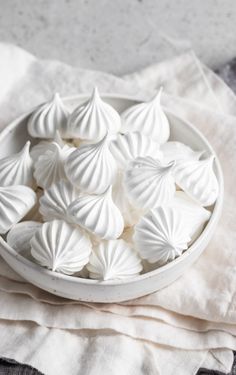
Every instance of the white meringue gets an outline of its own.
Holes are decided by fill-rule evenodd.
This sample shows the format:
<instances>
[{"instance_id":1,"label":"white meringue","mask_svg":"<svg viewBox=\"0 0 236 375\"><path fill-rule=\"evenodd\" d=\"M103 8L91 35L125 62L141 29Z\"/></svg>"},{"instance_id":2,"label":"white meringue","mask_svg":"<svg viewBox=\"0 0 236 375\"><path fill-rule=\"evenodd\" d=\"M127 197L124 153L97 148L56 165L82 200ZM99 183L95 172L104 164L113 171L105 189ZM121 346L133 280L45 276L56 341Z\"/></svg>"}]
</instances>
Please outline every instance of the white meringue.
<instances>
[{"instance_id":1,"label":"white meringue","mask_svg":"<svg viewBox=\"0 0 236 375\"><path fill-rule=\"evenodd\" d=\"M177 165L174 171L176 183L188 194L194 199L204 206L209 206L213 204L216 200L219 193L219 189L218 182L213 169L214 156L210 156L210 157L203 160L187 160L182 162Z\"/></svg>"},{"instance_id":2,"label":"white meringue","mask_svg":"<svg viewBox=\"0 0 236 375\"><path fill-rule=\"evenodd\" d=\"M91 141L98 141L102 139L108 131L111 134L117 133L119 131L121 124L120 117L113 107L103 101L100 97L97 88L95 88L92 94L90 99L86 103L81 106L77 107L69 117L68 122L67 128L67 132L71 138L78 138Z\"/></svg>"},{"instance_id":3,"label":"white meringue","mask_svg":"<svg viewBox=\"0 0 236 375\"><path fill-rule=\"evenodd\" d=\"M43 224L30 241L31 247L31 253L34 258L40 265L57 272L60 272L69 275L73 274L81 270L88 262L91 251L91 244L89 240L80 229L73 226L61 220L55 220Z\"/></svg>"},{"instance_id":4,"label":"white meringue","mask_svg":"<svg viewBox=\"0 0 236 375\"><path fill-rule=\"evenodd\" d=\"M158 263L159 266L173 260L182 254L182 252L188 248L188 244L191 239L188 231L185 227L182 215L177 210L170 207L157 207L145 214L135 227L134 240L135 245L143 259L147 259L151 263Z\"/></svg>"},{"instance_id":5,"label":"white meringue","mask_svg":"<svg viewBox=\"0 0 236 375\"><path fill-rule=\"evenodd\" d=\"M16 185L14 186L0 187L0 213L1 211L0 220L0 233L3 234L7 232L13 225L20 221L35 204L36 202L36 195L34 191L30 188L22 185Z\"/></svg>"},{"instance_id":6,"label":"white meringue","mask_svg":"<svg viewBox=\"0 0 236 375\"><path fill-rule=\"evenodd\" d=\"M175 162L171 162L166 164L150 157L146 157L144 158L140 157L129 163L126 171L124 180L128 195L132 203L136 206L143 209L150 209L167 203L172 200L175 192L175 183L172 172Z\"/></svg>"},{"instance_id":7,"label":"white meringue","mask_svg":"<svg viewBox=\"0 0 236 375\"><path fill-rule=\"evenodd\" d=\"M76 148L71 148L66 145L61 148L56 142L53 142L48 150L42 155L38 159L35 163L34 168L35 166L34 176L37 182L38 186L45 188L49 187L54 183L62 179L66 178L65 171L65 162L67 158Z\"/></svg>"},{"instance_id":8,"label":"white meringue","mask_svg":"<svg viewBox=\"0 0 236 375\"><path fill-rule=\"evenodd\" d=\"M20 254L28 259L32 259L31 252L31 248L30 241L36 232L40 228L42 224L38 222L34 221L24 221L14 225L8 233L6 239L8 244L15 250Z\"/></svg>"},{"instance_id":9,"label":"white meringue","mask_svg":"<svg viewBox=\"0 0 236 375\"><path fill-rule=\"evenodd\" d=\"M67 213L67 209L70 204L79 196L79 192L69 181L61 180L50 186L50 188L44 191L44 195L40 199L40 203L39 212L42 214L44 221L49 221L55 219L63 219L67 221L71 221Z\"/></svg>"},{"instance_id":10,"label":"white meringue","mask_svg":"<svg viewBox=\"0 0 236 375\"><path fill-rule=\"evenodd\" d=\"M191 199L185 192L181 191L177 191L172 202L170 202L170 206L178 211L182 216L185 223L185 228L189 228L189 231L192 241L196 239L200 234L202 230L204 225L209 219L211 215L211 212L203 207L194 200Z\"/></svg>"},{"instance_id":11,"label":"white meringue","mask_svg":"<svg viewBox=\"0 0 236 375\"><path fill-rule=\"evenodd\" d=\"M170 129L169 122L161 106L160 101L162 90L161 88L157 95L149 102L138 104L131 107L124 111L121 116L122 122L121 132L125 133L129 132L138 131L142 133L151 137L151 139L161 144L166 142L169 138L170 134Z\"/></svg>"},{"instance_id":12,"label":"white meringue","mask_svg":"<svg viewBox=\"0 0 236 375\"><path fill-rule=\"evenodd\" d=\"M104 192L113 181L117 168L116 163L109 149L109 142L107 133L104 138L96 144L84 145L74 151L68 158L66 162L65 168L67 176L71 183L86 192L91 193L100 194Z\"/></svg>"},{"instance_id":13,"label":"white meringue","mask_svg":"<svg viewBox=\"0 0 236 375\"><path fill-rule=\"evenodd\" d=\"M110 187L101 195L84 195L75 200L68 208L68 214L75 220L73 221L89 231L94 235L99 237L103 239L114 239L118 238L121 234L124 228L124 223L123 218L119 209L114 203L112 199L112 187Z\"/></svg>"},{"instance_id":14,"label":"white meringue","mask_svg":"<svg viewBox=\"0 0 236 375\"><path fill-rule=\"evenodd\" d=\"M33 170L33 162L30 155L29 151L30 147L30 141L28 141L19 153L6 157L0 160L0 186L24 185L32 187L34 185Z\"/></svg>"},{"instance_id":15,"label":"white meringue","mask_svg":"<svg viewBox=\"0 0 236 375\"><path fill-rule=\"evenodd\" d=\"M112 195L113 201L115 204L119 209L122 214L124 221L125 226L131 226L137 223L139 219L142 214L142 210L138 209L131 204L128 198L127 192L125 188L123 179L124 177L123 172L120 170L117 174L115 183L114 184L112 190Z\"/></svg>"},{"instance_id":16,"label":"white meringue","mask_svg":"<svg viewBox=\"0 0 236 375\"><path fill-rule=\"evenodd\" d=\"M89 277L93 279L104 280L126 279L137 276L141 272L142 268L141 260L136 252L131 248L129 244L122 240L112 240L101 242L97 247L93 248L88 265L86 266L89 272Z\"/></svg>"},{"instance_id":17,"label":"white meringue","mask_svg":"<svg viewBox=\"0 0 236 375\"><path fill-rule=\"evenodd\" d=\"M55 151L55 148L54 143L56 143L62 148L66 145L60 136L59 132L57 130L55 138L54 137L53 141L41 141L32 147L30 153L31 157L33 160L34 164L35 164L39 157L44 154L49 150ZM69 146L66 146L66 148L68 147L69 149Z\"/></svg>"},{"instance_id":18,"label":"white meringue","mask_svg":"<svg viewBox=\"0 0 236 375\"><path fill-rule=\"evenodd\" d=\"M163 158L165 162L169 162L174 160L177 162L185 160L199 160L203 153L203 151L195 151L193 150L188 146L183 143L174 141L170 141L160 146L160 149L163 153Z\"/></svg>"},{"instance_id":19,"label":"white meringue","mask_svg":"<svg viewBox=\"0 0 236 375\"><path fill-rule=\"evenodd\" d=\"M66 136L66 131L67 121L69 114L67 109L62 102L58 93L56 93L51 101L43 104L36 108L37 109L33 112L28 121L28 130L29 134L33 137L42 138L54 138L57 130L64 136Z\"/></svg>"},{"instance_id":20,"label":"white meringue","mask_svg":"<svg viewBox=\"0 0 236 375\"><path fill-rule=\"evenodd\" d=\"M158 159L162 158L162 154L158 143L151 140L151 138L138 132L132 132L123 135L121 134L117 135L117 138L110 143L110 149L115 159L118 163L121 168L126 167L128 161L130 161L138 157L150 156L154 158L158 158Z\"/></svg>"}]
</instances>

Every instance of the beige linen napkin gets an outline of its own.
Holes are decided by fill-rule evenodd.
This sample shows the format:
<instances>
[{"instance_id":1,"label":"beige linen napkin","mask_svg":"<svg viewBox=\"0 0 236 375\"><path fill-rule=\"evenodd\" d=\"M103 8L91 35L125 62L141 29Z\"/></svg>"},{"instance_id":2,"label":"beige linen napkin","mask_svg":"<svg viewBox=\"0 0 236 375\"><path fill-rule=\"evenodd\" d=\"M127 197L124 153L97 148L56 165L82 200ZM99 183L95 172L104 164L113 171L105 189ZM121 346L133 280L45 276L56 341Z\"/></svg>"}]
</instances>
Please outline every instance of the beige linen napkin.
<instances>
[{"instance_id":1,"label":"beige linen napkin","mask_svg":"<svg viewBox=\"0 0 236 375\"><path fill-rule=\"evenodd\" d=\"M141 72L136 73L123 79L103 73L80 70L55 61L41 61L14 46L0 44L0 80L2 84L0 95L0 126L4 127L14 117L42 101L49 98L53 92L58 91L64 96L89 91L95 83L102 92L115 92L145 99L149 98L160 84L164 86L166 93L163 101L166 106L201 129L210 140L221 160L225 176L226 190L224 214L213 240L198 262L187 271L184 276L168 287L156 293L127 303L106 305L80 303L64 300L49 294L25 282L18 276L1 260L0 265L0 322L3 339L0 345L0 352L32 365L49 374L55 373L54 367L61 364L44 363L43 359L48 347L56 349L50 352L53 359L58 352L64 367L56 373L71 374L94 373L99 366L101 354L106 365L103 373L112 373L109 367L116 361L114 371L126 373L145 374L168 374L176 373L176 367L181 366L181 374L194 374L201 365L214 367L223 371L228 371L232 362L232 354L230 350L236 348L235 277L236 254L234 250L236 215L234 211L235 196L234 192L235 172L233 166L236 160L236 134L235 125L236 100L234 94L208 69L201 64L192 52L170 61L149 67ZM83 363L83 371L75 366L73 362ZM29 349L27 339L33 341ZM78 355L74 358L75 348ZM63 343L68 341L68 347Z\"/></svg>"}]
</instances>

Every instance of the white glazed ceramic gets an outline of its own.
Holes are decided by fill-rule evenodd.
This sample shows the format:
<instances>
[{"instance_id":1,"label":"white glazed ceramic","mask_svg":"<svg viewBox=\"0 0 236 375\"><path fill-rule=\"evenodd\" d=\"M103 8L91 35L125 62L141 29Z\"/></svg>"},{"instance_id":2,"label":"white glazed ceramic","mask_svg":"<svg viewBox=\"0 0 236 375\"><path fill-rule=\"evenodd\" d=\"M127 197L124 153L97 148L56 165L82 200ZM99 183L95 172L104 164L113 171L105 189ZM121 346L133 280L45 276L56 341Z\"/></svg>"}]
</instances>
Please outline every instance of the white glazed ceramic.
<instances>
[{"instance_id":1,"label":"white glazed ceramic","mask_svg":"<svg viewBox=\"0 0 236 375\"><path fill-rule=\"evenodd\" d=\"M158 290L168 285L180 277L189 266L194 263L207 246L214 232L221 213L223 198L223 178L221 169L217 156L214 163L215 171L219 185L219 195L215 205L210 219L202 233L189 249L178 258L162 267L129 280L100 281L88 279L77 278L72 276L68 276L47 270L23 257L7 244L1 236L0 239L0 253L7 263L19 274L28 281L37 286L54 294L70 299L105 303L125 301L149 294ZM215 154L211 146L201 133L190 124L177 117L168 111L165 111L170 123L170 140L174 140L182 142L190 146L195 150L206 150L208 155ZM29 113L12 122L0 135L0 158L18 152L29 138L27 131L27 121ZM116 95L102 95L103 99L113 106L119 113L138 102L128 97L120 97ZM71 111L77 106L88 100L88 96L78 96L64 99L64 102ZM29 139L34 143L37 141Z\"/></svg>"}]
</instances>

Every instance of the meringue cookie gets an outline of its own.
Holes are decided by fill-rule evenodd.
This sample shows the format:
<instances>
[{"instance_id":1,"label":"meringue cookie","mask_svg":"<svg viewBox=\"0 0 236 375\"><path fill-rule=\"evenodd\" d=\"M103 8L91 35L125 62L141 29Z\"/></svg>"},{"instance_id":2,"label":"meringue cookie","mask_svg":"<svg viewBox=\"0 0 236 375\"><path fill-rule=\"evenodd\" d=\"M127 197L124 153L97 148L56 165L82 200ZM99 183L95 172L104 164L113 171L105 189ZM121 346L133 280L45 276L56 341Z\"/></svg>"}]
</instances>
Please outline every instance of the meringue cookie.
<instances>
[{"instance_id":1,"label":"meringue cookie","mask_svg":"<svg viewBox=\"0 0 236 375\"><path fill-rule=\"evenodd\" d=\"M158 143L151 140L151 138L138 132L132 132L123 135L121 134L117 135L117 138L110 143L110 149L115 159L118 163L121 168L126 167L128 161L130 161L138 157L150 156L154 158L158 158L158 159L162 158L162 153L160 152L160 148Z\"/></svg>"},{"instance_id":2,"label":"meringue cookie","mask_svg":"<svg viewBox=\"0 0 236 375\"><path fill-rule=\"evenodd\" d=\"M165 143L169 139L170 133L170 129L169 122L161 106L160 101L162 90L161 88L157 95L149 102L138 104L131 107L122 113L121 117L122 121L122 125L121 132L124 133L138 131L142 133L151 137L152 139L160 144Z\"/></svg>"},{"instance_id":3,"label":"meringue cookie","mask_svg":"<svg viewBox=\"0 0 236 375\"><path fill-rule=\"evenodd\" d=\"M25 221L14 225L8 233L6 239L8 244L21 255L30 260L32 260L31 251L30 240L41 226L42 224L38 222L34 221Z\"/></svg>"},{"instance_id":4,"label":"meringue cookie","mask_svg":"<svg viewBox=\"0 0 236 375\"><path fill-rule=\"evenodd\" d=\"M182 216L185 223L185 228L188 228L192 241L198 237L202 231L204 225L210 218L211 212L203 207L195 201L190 198L185 192L181 191L177 191L172 202L170 203L170 207L176 209Z\"/></svg>"},{"instance_id":5,"label":"meringue cookie","mask_svg":"<svg viewBox=\"0 0 236 375\"><path fill-rule=\"evenodd\" d=\"M135 245L143 259L147 259L151 263L157 263L159 266L173 260L182 254L182 252L188 248L188 244L191 239L188 231L185 227L182 215L176 210L170 207L157 207L145 214L135 227L134 240Z\"/></svg>"},{"instance_id":6,"label":"meringue cookie","mask_svg":"<svg viewBox=\"0 0 236 375\"><path fill-rule=\"evenodd\" d=\"M66 131L67 121L69 114L67 109L62 102L58 93L56 93L51 101L43 104L36 108L37 109L33 112L28 121L28 130L29 134L33 137L42 138L54 138L58 129L62 135L66 135Z\"/></svg>"},{"instance_id":7,"label":"meringue cookie","mask_svg":"<svg viewBox=\"0 0 236 375\"><path fill-rule=\"evenodd\" d=\"M112 240L101 242L98 246L93 249L88 265L86 266L89 272L89 277L93 279L104 280L126 279L137 276L141 272L142 268L141 260L136 252L131 248L129 244L122 240Z\"/></svg>"},{"instance_id":8,"label":"meringue cookie","mask_svg":"<svg viewBox=\"0 0 236 375\"><path fill-rule=\"evenodd\" d=\"M68 158L66 162L65 168L67 176L71 183L86 192L91 193L100 194L104 192L112 182L117 169L116 163L110 151L109 146L108 134L106 134L104 138L96 144L84 145L74 151Z\"/></svg>"},{"instance_id":9,"label":"meringue cookie","mask_svg":"<svg viewBox=\"0 0 236 375\"><path fill-rule=\"evenodd\" d=\"M71 148L66 145L61 148L57 143L53 142L49 149L42 155L38 159L35 163L35 167L34 176L37 182L38 186L45 188L49 187L54 183L62 179L66 178L65 171L65 162L67 158L76 148Z\"/></svg>"},{"instance_id":10,"label":"meringue cookie","mask_svg":"<svg viewBox=\"0 0 236 375\"><path fill-rule=\"evenodd\" d=\"M49 221L55 219L63 219L67 221L71 221L67 213L67 209L70 204L79 196L79 191L74 187L73 187L69 181L61 180L51 185L50 188L44 191L44 195L40 199L40 203L39 212L42 214L44 221Z\"/></svg>"},{"instance_id":11,"label":"meringue cookie","mask_svg":"<svg viewBox=\"0 0 236 375\"><path fill-rule=\"evenodd\" d=\"M119 171L117 174L115 183L114 183L112 191L112 195L113 201L115 204L119 209L122 214L124 221L125 226L131 226L137 223L139 219L142 214L142 210L138 209L131 204L128 198L127 192L125 188L123 178L124 180L124 176L122 171Z\"/></svg>"},{"instance_id":12,"label":"meringue cookie","mask_svg":"<svg viewBox=\"0 0 236 375\"><path fill-rule=\"evenodd\" d=\"M33 162L30 156L29 150L30 148L30 141L28 141L19 153L6 157L0 160L0 186L24 185L32 187L34 185L33 172Z\"/></svg>"},{"instance_id":13,"label":"meringue cookie","mask_svg":"<svg viewBox=\"0 0 236 375\"><path fill-rule=\"evenodd\" d=\"M28 187L21 185L14 185L16 186L0 187L0 213L1 211L0 220L0 233L3 234L7 232L13 225L20 221L35 204L36 202L36 195L32 189Z\"/></svg>"},{"instance_id":14,"label":"meringue cookie","mask_svg":"<svg viewBox=\"0 0 236 375\"><path fill-rule=\"evenodd\" d=\"M143 209L150 209L167 203L172 200L175 193L175 183L172 172L175 162L171 162L166 164L150 157L144 158L140 157L129 163L125 175L124 181L130 201L136 206Z\"/></svg>"},{"instance_id":15,"label":"meringue cookie","mask_svg":"<svg viewBox=\"0 0 236 375\"><path fill-rule=\"evenodd\" d=\"M163 157L165 162L169 162L174 160L177 162L185 160L199 160L202 155L205 152L201 151L195 151L193 150L188 146L183 143L179 142L171 141L160 146L160 149L163 153Z\"/></svg>"},{"instance_id":16,"label":"meringue cookie","mask_svg":"<svg viewBox=\"0 0 236 375\"><path fill-rule=\"evenodd\" d=\"M204 206L209 206L213 204L216 200L219 193L219 189L218 182L213 169L214 156L210 156L210 157L203 160L187 160L182 162L177 165L174 171L175 178L178 185L182 189L189 195L194 199Z\"/></svg>"},{"instance_id":17,"label":"meringue cookie","mask_svg":"<svg viewBox=\"0 0 236 375\"><path fill-rule=\"evenodd\" d=\"M81 270L88 262L91 251L91 244L89 240L80 229L73 226L61 220L55 220L43 224L30 241L31 249L31 253L35 260L42 266L57 272L59 272L70 275Z\"/></svg>"},{"instance_id":18,"label":"meringue cookie","mask_svg":"<svg viewBox=\"0 0 236 375\"><path fill-rule=\"evenodd\" d=\"M49 150L55 151L55 148L54 143L56 143L62 148L66 145L60 136L59 132L57 130L55 138L54 137L53 141L41 141L31 148L30 155L33 160L34 164L35 164L39 157L44 154ZM69 149L69 146L65 146L68 147Z\"/></svg>"},{"instance_id":19,"label":"meringue cookie","mask_svg":"<svg viewBox=\"0 0 236 375\"><path fill-rule=\"evenodd\" d=\"M68 208L68 214L73 218L75 223L86 229L94 235L99 237L103 239L114 239L118 238L121 234L124 228L124 223L123 218L119 209L114 203L112 199L112 188L111 186L101 195L84 195L75 200Z\"/></svg>"},{"instance_id":20,"label":"meringue cookie","mask_svg":"<svg viewBox=\"0 0 236 375\"><path fill-rule=\"evenodd\" d=\"M86 103L81 106L77 107L69 117L68 121L67 132L71 138L78 138L90 141L98 141L102 139L108 131L111 134L117 133L119 131L121 124L120 117L113 107L103 101L100 97L97 88L95 88L90 99Z\"/></svg>"}]
</instances>

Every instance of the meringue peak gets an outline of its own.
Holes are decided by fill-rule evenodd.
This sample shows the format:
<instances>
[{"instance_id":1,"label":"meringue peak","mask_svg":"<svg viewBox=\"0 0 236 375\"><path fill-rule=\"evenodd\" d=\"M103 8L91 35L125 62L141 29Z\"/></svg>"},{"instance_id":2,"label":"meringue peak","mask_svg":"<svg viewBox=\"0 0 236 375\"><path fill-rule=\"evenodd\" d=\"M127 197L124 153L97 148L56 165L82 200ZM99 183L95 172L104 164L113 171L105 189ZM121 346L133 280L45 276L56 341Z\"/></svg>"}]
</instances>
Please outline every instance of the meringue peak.
<instances>
[{"instance_id":1,"label":"meringue peak","mask_svg":"<svg viewBox=\"0 0 236 375\"><path fill-rule=\"evenodd\" d=\"M150 209L162 204L166 204L173 199L175 192L175 181L172 173L175 162L173 161L166 164L159 160L151 157L137 157L134 161L129 163L125 175L124 183L130 200L133 204L135 206L142 209Z\"/></svg>"},{"instance_id":2,"label":"meringue peak","mask_svg":"<svg viewBox=\"0 0 236 375\"><path fill-rule=\"evenodd\" d=\"M102 194L112 183L117 169L117 165L109 147L108 135L107 134L97 143L82 146L71 153L66 162L65 168L67 176L71 183L84 191L89 193Z\"/></svg>"},{"instance_id":3,"label":"meringue peak","mask_svg":"<svg viewBox=\"0 0 236 375\"><path fill-rule=\"evenodd\" d=\"M30 241L31 249L31 253L37 263L54 271L63 273L69 275L73 274L79 271L87 264L91 250L91 245L90 241L81 229L75 227L61 220L55 220L45 223L38 229Z\"/></svg>"},{"instance_id":4,"label":"meringue peak","mask_svg":"<svg viewBox=\"0 0 236 375\"><path fill-rule=\"evenodd\" d=\"M161 98L163 91L163 87L161 86L160 88L151 100L150 103L151 103L155 105L160 105L161 103Z\"/></svg>"},{"instance_id":5,"label":"meringue peak","mask_svg":"<svg viewBox=\"0 0 236 375\"><path fill-rule=\"evenodd\" d=\"M114 203L112 199L111 192L111 186L106 191L106 192L101 195L89 195L83 194L68 206L68 213L75 223L76 223L93 234L101 238L106 239L113 239L118 238L121 234L124 228L124 221L120 211Z\"/></svg>"},{"instance_id":6,"label":"meringue peak","mask_svg":"<svg viewBox=\"0 0 236 375\"><path fill-rule=\"evenodd\" d=\"M138 157L143 157L150 156L156 158L162 159L163 155L161 151L158 143L152 140L149 136L142 134L138 131L130 132L125 134L121 134L117 135L116 139L112 140L110 144L110 149L118 164L121 169L123 169L127 166L127 162L134 159Z\"/></svg>"},{"instance_id":7,"label":"meringue peak","mask_svg":"<svg viewBox=\"0 0 236 375\"><path fill-rule=\"evenodd\" d=\"M28 123L28 130L29 134L33 137L42 138L50 138L50 139L54 138L57 130L59 130L62 134L66 136L66 126L67 120L69 113L67 109L61 99L57 92L50 101L42 104L37 107L33 112L29 118Z\"/></svg>"},{"instance_id":8,"label":"meringue peak","mask_svg":"<svg viewBox=\"0 0 236 375\"><path fill-rule=\"evenodd\" d=\"M93 89L91 97L91 100L95 101L101 99L100 96L97 86L96 85Z\"/></svg>"},{"instance_id":9,"label":"meringue peak","mask_svg":"<svg viewBox=\"0 0 236 375\"><path fill-rule=\"evenodd\" d=\"M213 164L215 159L214 155L212 155L206 159L200 160L189 160L179 163L176 167L174 171L174 175L178 186L194 199L204 206L209 206L213 204L216 200L218 196L219 191L219 187L217 179L213 169L214 165Z\"/></svg>"},{"instance_id":10,"label":"meringue peak","mask_svg":"<svg viewBox=\"0 0 236 375\"><path fill-rule=\"evenodd\" d=\"M6 157L0 160L0 186L24 185L32 187L34 186L33 171L33 161L30 155L30 145L31 145L30 141L27 141L23 148L17 153Z\"/></svg>"},{"instance_id":11,"label":"meringue peak","mask_svg":"<svg viewBox=\"0 0 236 375\"><path fill-rule=\"evenodd\" d=\"M186 250L191 239L189 232L189 228L185 227L182 215L181 213L170 207L160 206L153 209L140 219L139 223L135 227L134 241L138 250L143 258L148 260L151 263L159 263L160 266L172 260L181 255L184 250Z\"/></svg>"},{"instance_id":12,"label":"meringue peak","mask_svg":"<svg viewBox=\"0 0 236 375\"><path fill-rule=\"evenodd\" d=\"M30 140L29 142L28 140L22 149L19 153L19 154L23 154L21 155L26 154L27 154L28 156L31 144Z\"/></svg>"},{"instance_id":13,"label":"meringue peak","mask_svg":"<svg viewBox=\"0 0 236 375\"><path fill-rule=\"evenodd\" d=\"M199 161L206 162L209 166L210 167L214 166L213 165L214 159L215 161L215 156L213 155L212 155L207 158Z\"/></svg>"},{"instance_id":14,"label":"meringue peak","mask_svg":"<svg viewBox=\"0 0 236 375\"><path fill-rule=\"evenodd\" d=\"M142 268L141 260L139 256L130 245L120 238L119 240L102 241L96 246L94 248L91 254L89 262L86 268L88 269L90 278L95 279L102 280L127 279L136 276L141 272Z\"/></svg>"},{"instance_id":15,"label":"meringue peak","mask_svg":"<svg viewBox=\"0 0 236 375\"><path fill-rule=\"evenodd\" d=\"M160 168L161 168L163 175L168 174L172 172L174 167L176 164L176 162L174 160L167 163L164 163L160 166L159 161L157 158L157 162L156 169L159 174L159 172Z\"/></svg>"},{"instance_id":16,"label":"meringue peak","mask_svg":"<svg viewBox=\"0 0 236 375\"><path fill-rule=\"evenodd\" d=\"M55 92L53 96L52 101L60 101L61 103L61 99L60 96L58 92Z\"/></svg>"},{"instance_id":17,"label":"meringue peak","mask_svg":"<svg viewBox=\"0 0 236 375\"><path fill-rule=\"evenodd\" d=\"M155 141L161 144L165 143L169 139L170 133L170 127L168 119L166 115L161 106L160 101L162 90L159 90L158 94L150 101L137 104L127 109L122 113L121 117L123 121L122 128L122 132L126 133L132 131L138 131L150 137Z\"/></svg>"},{"instance_id":18,"label":"meringue peak","mask_svg":"<svg viewBox=\"0 0 236 375\"><path fill-rule=\"evenodd\" d=\"M114 108L104 101L102 99L99 94L98 89L95 87L88 101L77 107L72 113L69 117L68 124L67 128L68 132L72 138L77 138L88 141L94 141L101 140L107 132L114 134L118 132L120 128L121 123L119 114Z\"/></svg>"}]
</instances>

